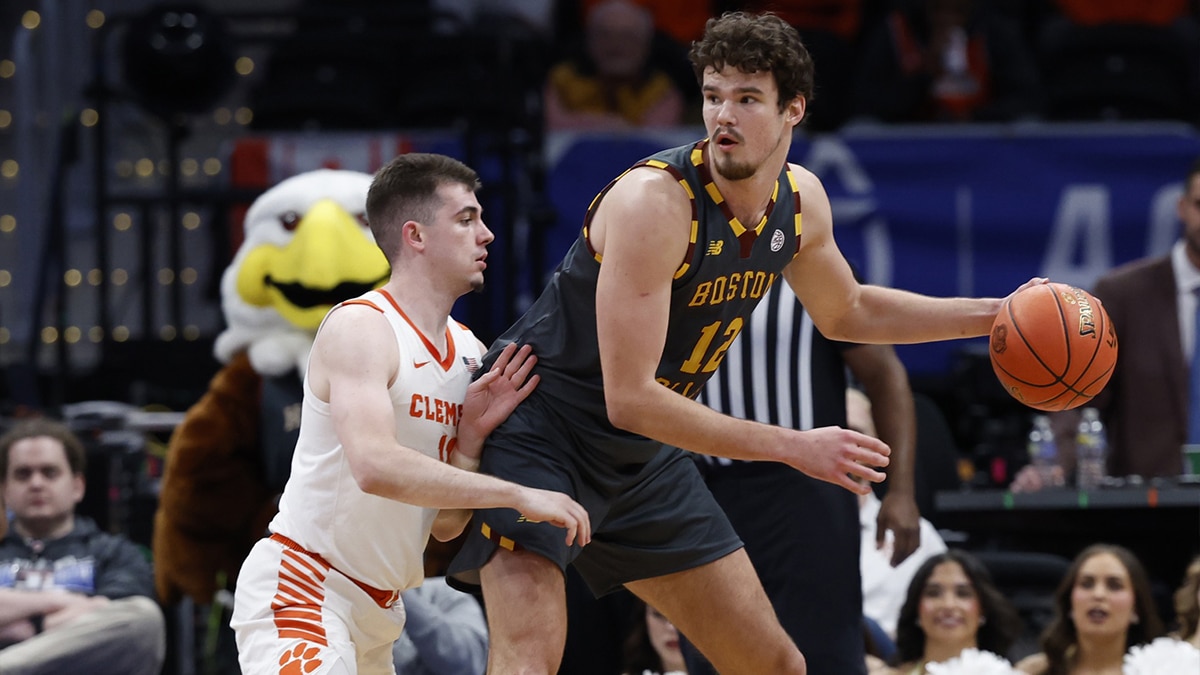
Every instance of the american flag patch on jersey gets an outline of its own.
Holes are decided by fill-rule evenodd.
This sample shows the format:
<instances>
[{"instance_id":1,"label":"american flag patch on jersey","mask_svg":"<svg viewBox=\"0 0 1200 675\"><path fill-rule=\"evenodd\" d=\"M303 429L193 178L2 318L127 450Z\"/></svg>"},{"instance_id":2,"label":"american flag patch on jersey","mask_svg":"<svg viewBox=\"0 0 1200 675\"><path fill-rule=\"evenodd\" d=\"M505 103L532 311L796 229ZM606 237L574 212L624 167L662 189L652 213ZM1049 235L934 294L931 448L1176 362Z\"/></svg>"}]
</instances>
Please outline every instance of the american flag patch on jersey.
<instances>
[{"instance_id":1,"label":"american flag patch on jersey","mask_svg":"<svg viewBox=\"0 0 1200 675\"><path fill-rule=\"evenodd\" d=\"M479 362L476 358L472 357L462 357L462 360L466 367L469 373L473 373L477 371L480 366Z\"/></svg>"}]
</instances>

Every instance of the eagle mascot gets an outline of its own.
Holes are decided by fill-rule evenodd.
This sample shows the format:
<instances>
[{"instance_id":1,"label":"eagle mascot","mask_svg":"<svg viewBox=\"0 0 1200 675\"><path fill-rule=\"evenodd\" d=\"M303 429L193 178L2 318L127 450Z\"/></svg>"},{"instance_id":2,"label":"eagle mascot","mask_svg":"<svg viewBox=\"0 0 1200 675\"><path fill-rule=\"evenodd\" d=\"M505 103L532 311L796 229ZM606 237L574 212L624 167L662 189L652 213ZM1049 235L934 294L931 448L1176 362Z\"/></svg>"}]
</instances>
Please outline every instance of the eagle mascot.
<instances>
[{"instance_id":1,"label":"eagle mascot","mask_svg":"<svg viewBox=\"0 0 1200 675\"><path fill-rule=\"evenodd\" d=\"M152 540L158 598L169 605L187 595L199 604L210 604L218 590L231 587L252 544L263 535L288 475L299 424L302 381L315 332L331 306L384 284L390 268L366 224L365 206L372 175L354 171L321 169L289 177L254 200L244 220L244 239L221 280L222 307L227 326L215 341L214 353L222 365L203 396L188 411L170 439Z\"/></svg>"}]
</instances>

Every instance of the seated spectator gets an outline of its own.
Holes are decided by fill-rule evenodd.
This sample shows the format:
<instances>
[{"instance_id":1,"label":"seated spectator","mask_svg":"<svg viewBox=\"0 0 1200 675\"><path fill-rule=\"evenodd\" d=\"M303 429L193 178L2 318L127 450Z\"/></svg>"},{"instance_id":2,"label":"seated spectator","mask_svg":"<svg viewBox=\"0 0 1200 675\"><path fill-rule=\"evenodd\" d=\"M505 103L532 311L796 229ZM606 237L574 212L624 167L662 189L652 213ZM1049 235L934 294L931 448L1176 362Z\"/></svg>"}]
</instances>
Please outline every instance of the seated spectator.
<instances>
[{"instance_id":1,"label":"seated spectator","mask_svg":"<svg viewBox=\"0 0 1200 675\"><path fill-rule=\"evenodd\" d=\"M421 586L403 591L402 596L406 617L403 633L392 648L396 675L483 675L486 670L488 650L488 635L485 617L481 606L474 596L456 591L447 584L443 576L426 578Z\"/></svg>"},{"instance_id":2,"label":"seated spectator","mask_svg":"<svg viewBox=\"0 0 1200 675\"><path fill-rule=\"evenodd\" d=\"M686 675L687 670L680 647L679 633L672 623L662 614L639 599L634 599L633 608L628 636L624 646L624 664L623 675Z\"/></svg>"},{"instance_id":3,"label":"seated spectator","mask_svg":"<svg viewBox=\"0 0 1200 675\"><path fill-rule=\"evenodd\" d=\"M1045 94L1043 114L1051 120L1174 119L1196 122L1195 102L1200 94L1200 29L1192 0L1147 0L1139 3L1122 0L1057 0L1049 3L1036 29L1036 46Z\"/></svg>"},{"instance_id":4,"label":"seated spectator","mask_svg":"<svg viewBox=\"0 0 1200 675\"><path fill-rule=\"evenodd\" d=\"M607 0L593 7L585 18L585 53L556 65L548 73L545 89L545 112L547 128L584 130L674 126L681 124L685 105L683 95L667 73L656 66L651 56L654 27L652 13L629 0Z\"/></svg>"},{"instance_id":5,"label":"seated spectator","mask_svg":"<svg viewBox=\"0 0 1200 675\"><path fill-rule=\"evenodd\" d=\"M915 573L900 614L897 629L897 652L893 659L893 675L924 674L926 664L945 662L958 657L966 650L983 650L1003 658L1021 630L1020 620L1015 609L994 585L986 568L978 559L965 551L951 549L927 559Z\"/></svg>"},{"instance_id":6,"label":"seated spectator","mask_svg":"<svg viewBox=\"0 0 1200 675\"><path fill-rule=\"evenodd\" d=\"M712 0L634 0L638 5L647 9L652 13L654 24L666 37L680 45L688 45L702 37L708 19L719 13L717 6L723 3ZM607 0L582 0L581 4L585 13Z\"/></svg>"},{"instance_id":7,"label":"seated spectator","mask_svg":"<svg viewBox=\"0 0 1200 675\"><path fill-rule=\"evenodd\" d=\"M1197 556L1188 566L1183 580L1180 586L1174 594L1174 605L1178 625L1174 636L1188 642L1200 649L1200 556Z\"/></svg>"},{"instance_id":8,"label":"seated spectator","mask_svg":"<svg viewBox=\"0 0 1200 675\"><path fill-rule=\"evenodd\" d=\"M919 545L910 555L897 565L892 565L893 537L889 530L883 549L877 546L876 528L881 502L873 491L859 496L861 533L860 556L864 616L878 624L890 641L895 641L897 618L905 597L905 592L919 567L928 559L946 550L946 546L936 528L925 518L921 517ZM846 394L847 428L876 437L876 432L872 417L870 399L860 389L848 388ZM886 653L890 652L886 645L876 645Z\"/></svg>"},{"instance_id":9,"label":"seated spectator","mask_svg":"<svg viewBox=\"0 0 1200 675\"><path fill-rule=\"evenodd\" d=\"M52 675L87 671L88 675L158 675L165 657L165 630L163 614L153 598L154 589L151 566L140 549L126 538L102 532L93 520L73 513L85 493L85 450L79 439L62 423L44 419L21 421L0 438L0 474L4 496L12 515L7 534L0 541L0 673Z\"/></svg>"},{"instance_id":10,"label":"seated spectator","mask_svg":"<svg viewBox=\"0 0 1200 675\"><path fill-rule=\"evenodd\" d=\"M987 4L967 0L919 0L891 11L866 39L857 86L855 115L887 122L972 121L1007 121L1037 114L1037 67L1015 23L993 11Z\"/></svg>"},{"instance_id":11,"label":"seated spectator","mask_svg":"<svg viewBox=\"0 0 1200 675\"><path fill-rule=\"evenodd\" d=\"M1016 666L1018 671L1035 675L1082 675L1086 673L1121 673L1126 652L1136 646L1146 644L1163 634L1163 627L1152 595L1150 582L1144 567L1135 555L1123 547L1107 544L1094 544L1078 554L1055 594L1055 616L1041 638L1042 652L1022 659Z\"/></svg>"}]
</instances>

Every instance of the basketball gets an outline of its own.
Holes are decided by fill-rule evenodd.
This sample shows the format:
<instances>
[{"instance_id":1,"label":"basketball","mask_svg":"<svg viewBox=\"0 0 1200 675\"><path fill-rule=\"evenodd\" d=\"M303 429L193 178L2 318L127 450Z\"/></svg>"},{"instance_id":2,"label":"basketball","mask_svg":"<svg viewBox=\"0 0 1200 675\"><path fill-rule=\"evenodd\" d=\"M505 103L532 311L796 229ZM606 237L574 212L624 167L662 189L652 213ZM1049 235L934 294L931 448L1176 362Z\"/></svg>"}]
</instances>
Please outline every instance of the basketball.
<instances>
[{"instance_id":1,"label":"basketball","mask_svg":"<svg viewBox=\"0 0 1200 675\"><path fill-rule=\"evenodd\" d=\"M1043 411L1067 410L1086 404L1105 387L1113 372L1119 350L1116 331L1102 305L1086 291L1066 284L1053 282L1028 288L1006 299L994 321L989 339L989 355L995 373L1007 392L1026 406Z\"/></svg>"}]
</instances>

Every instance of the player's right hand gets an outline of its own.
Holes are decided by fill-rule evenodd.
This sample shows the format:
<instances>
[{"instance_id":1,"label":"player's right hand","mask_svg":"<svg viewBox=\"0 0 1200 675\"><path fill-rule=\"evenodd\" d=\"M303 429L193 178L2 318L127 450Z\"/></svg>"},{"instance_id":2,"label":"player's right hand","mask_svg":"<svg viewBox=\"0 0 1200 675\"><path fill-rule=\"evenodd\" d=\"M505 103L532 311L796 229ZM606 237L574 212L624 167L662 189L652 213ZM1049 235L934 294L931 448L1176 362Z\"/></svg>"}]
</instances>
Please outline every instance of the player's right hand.
<instances>
[{"instance_id":1,"label":"player's right hand","mask_svg":"<svg viewBox=\"0 0 1200 675\"><path fill-rule=\"evenodd\" d=\"M882 482L887 475L875 469L885 467L889 464L890 448L882 440L851 430L832 426L805 431L793 432L794 443L785 463L812 477L841 486L857 494L867 494L871 489L869 482Z\"/></svg>"},{"instance_id":2,"label":"player's right hand","mask_svg":"<svg viewBox=\"0 0 1200 675\"><path fill-rule=\"evenodd\" d=\"M528 522L546 522L566 529L565 542L569 546L575 543L582 547L591 542L591 533L590 518L585 508L567 495L561 492L531 488L522 488L521 501L515 507Z\"/></svg>"}]
</instances>

